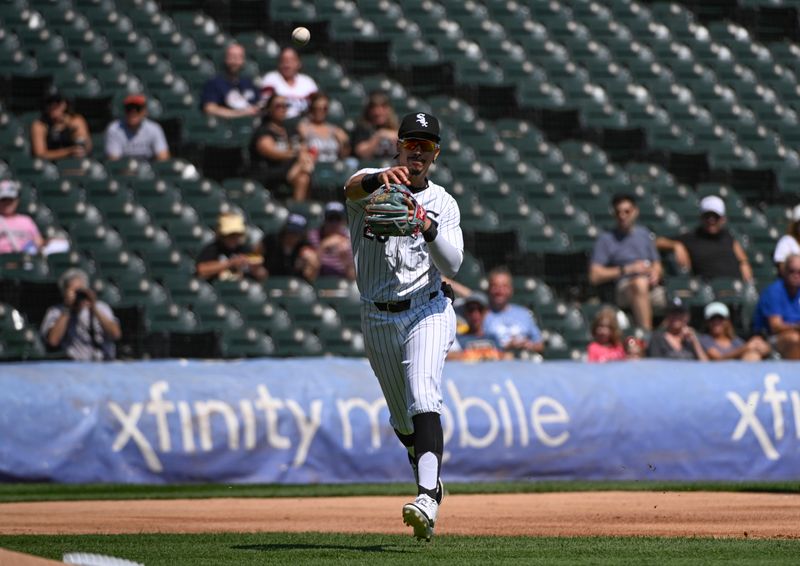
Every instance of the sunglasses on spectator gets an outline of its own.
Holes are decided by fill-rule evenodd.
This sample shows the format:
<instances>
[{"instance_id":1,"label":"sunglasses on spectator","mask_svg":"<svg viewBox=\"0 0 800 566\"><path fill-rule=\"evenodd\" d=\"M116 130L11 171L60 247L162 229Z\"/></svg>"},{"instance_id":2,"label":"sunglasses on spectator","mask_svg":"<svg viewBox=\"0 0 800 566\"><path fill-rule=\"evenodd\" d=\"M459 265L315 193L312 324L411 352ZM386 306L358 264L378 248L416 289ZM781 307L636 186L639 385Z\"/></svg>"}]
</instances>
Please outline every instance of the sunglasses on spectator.
<instances>
[{"instance_id":1,"label":"sunglasses on spectator","mask_svg":"<svg viewBox=\"0 0 800 566\"><path fill-rule=\"evenodd\" d=\"M414 151L418 149L422 152L433 152L440 148L438 144L432 141L419 139L404 139L400 141L400 145L405 149L409 151Z\"/></svg>"},{"instance_id":2,"label":"sunglasses on spectator","mask_svg":"<svg viewBox=\"0 0 800 566\"><path fill-rule=\"evenodd\" d=\"M720 216L717 214L713 212L706 212L701 215L701 218L705 220L713 219L714 220L719 220Z\"/></svg>"},{"instance_id":3,"label":"sunglasses on spectator","mask_svg":"<svg viewBox=\"0 0 800 566\"><path fill-rule=\"evenodd\" d=\"M144 108L144 106L142 105L129 104L124 106L125 112L141 112Z\"/></svg>"}]
</instances>

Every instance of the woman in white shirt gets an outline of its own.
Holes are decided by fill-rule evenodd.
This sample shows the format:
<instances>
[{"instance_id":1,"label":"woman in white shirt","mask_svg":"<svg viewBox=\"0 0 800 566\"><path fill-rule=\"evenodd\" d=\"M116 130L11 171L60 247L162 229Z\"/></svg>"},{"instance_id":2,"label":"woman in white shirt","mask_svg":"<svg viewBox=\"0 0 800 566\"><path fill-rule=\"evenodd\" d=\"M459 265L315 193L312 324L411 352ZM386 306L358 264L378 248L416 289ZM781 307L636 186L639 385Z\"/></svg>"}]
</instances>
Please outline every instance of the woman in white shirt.
<instances>
[{"instance_id":1,"label":"woman in white shirt","mask_svg":"<svg viewBox=\"0 0 800 566\"><path fill-rule=\"evenodd\" d=\"M786 257L793 254L800 254L800 205L796 205L792 210L791 219L786 235L780 238L776 246L773 256L773 260L781 274Z\"/></svg>"}]
</instances>

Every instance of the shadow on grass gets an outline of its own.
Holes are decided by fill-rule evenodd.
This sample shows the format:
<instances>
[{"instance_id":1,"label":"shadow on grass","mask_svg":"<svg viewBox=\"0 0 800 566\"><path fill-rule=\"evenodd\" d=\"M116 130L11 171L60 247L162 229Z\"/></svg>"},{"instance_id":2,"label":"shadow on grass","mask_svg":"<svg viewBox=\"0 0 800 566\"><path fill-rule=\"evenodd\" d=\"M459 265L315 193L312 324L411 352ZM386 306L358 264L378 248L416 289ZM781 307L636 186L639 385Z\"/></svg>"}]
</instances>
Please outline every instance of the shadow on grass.
<instances>
[{"instance_id":1,"label":"shadow on grass","mask_svg":"<svg viewBox=\"0 0 800 566\"><path fill-rule=\"evenodd\" d=\"M407 551L394 548L384 545L352 545L330 544L290 543L278 543L270 544L265 544L237 545L230 547L235 550L244 550L270 552L292 550L325 550L352 551L368 553L406 553Z\"/></svg>"}]
</instances>

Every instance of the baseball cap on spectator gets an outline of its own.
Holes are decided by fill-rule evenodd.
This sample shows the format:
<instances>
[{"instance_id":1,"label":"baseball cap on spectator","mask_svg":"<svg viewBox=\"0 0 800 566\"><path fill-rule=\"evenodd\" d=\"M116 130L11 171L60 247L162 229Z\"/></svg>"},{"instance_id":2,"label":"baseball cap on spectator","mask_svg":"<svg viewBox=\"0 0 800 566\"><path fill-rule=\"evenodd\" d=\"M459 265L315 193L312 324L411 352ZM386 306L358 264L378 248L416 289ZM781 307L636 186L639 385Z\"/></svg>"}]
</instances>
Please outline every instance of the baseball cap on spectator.
<instances>
[{"instance_id":1,"label":"baseball cap on spectator","mask_svg":"<svg viewBox=\"0 0 800 566\"><path fill-rule=\"evenodd\" d=\"M715 316L719 316L726 319L730 318L730 311L726 305L718 301L714 301L705 306L704 313L704 319L709 320Z\"/></svg>"},{"instance_id":2,"label":"baseball cap on spectator","mask_svg":"<svg viewBox=\"0 0 800 566\"><path fill-rule=\"evenodd\" d=\"M800 204L798 204L792 209L792 213L791 215L792 221L796 222L800 222Z\"/></svg>"},{"instance_id":3,"label":"baseball cap on spectator","mask_svg":"<svg viewBox=\"0 0 800 566\"><path fill-rule=\"evenodd\" d=\"M303 216L299 214L295 213L291 213L287 218L284 228L286 232L296 233L300 233L305 231L307 226L307 219Z\"/></svg>"},{"instance_id":4,"label":"baseball cap on spectator","mask_svg":"<svg viewBox=\"0 0 800 566\"><path fill-rule=\"evenodd\" d=\"M402 120L398 132L398 138L402 139L407 138L414 138L431 140L439 144L440 138L440 130L438 118L424 112L406 114Z\"/></svg>"},{"instance_id":5,"label":"baseball cap on spectator","mask_svg":"<svg viewBox=\"0 0 800 566\"><path fill-rule=\"evenodd\" d=\"M335 201L330 201L325 206L324 213L325 219L337 220L344 218L345 214L345 206L341 202Z\"/></svg>"},{"instance_id":6,"label":"baseball cap on spectator","mask_svg":"<svg viewBox=\"0 0 800 566\"><path fill-rule=\"evenodd\" d=\"M43 101L43 107L46 108L50 105L62 102L67 99L57 90L52 90L46 95Z\"/></svg>"},{"instance_id":7,"label":"baseball cap on spectator","mask_svg":"<svg viewBox=\"0 0 800 566\"><path fill-rule=\"evenodd\" d=\"M714 195L703 197L700 203L701 214L711 212L716 214L721 217L725 216L726 209L724 201L719 197Z\"/></svg>"},{"instance_id":8,"label":"baseball cap on spectator","mask_svg":"<svg viewBox=\"0 0 800 566\"><path fill-rule=\"evenodd\" d=\"M0 180L0 199L14 199L18 198L19 194L19 189L18 184L14 181L6 179L7 180Z\"/></svg>"},{"instance_id":9,"label":"baseball cap on spectator","mask_svg":"<svg viewBox=\"0 0 800 566\"><path fill-rule=\"evenodd\" d=\"M689 311L688 307L683 300L679 297L676 296L670 299L666 307L667 313L685 313Z\"/></svg>"},{"instance_id":10,"label":"baseball cap on spectator","mask_svg":"<svg viewBox=\"0 0 800 566\"><path fill-rule=\"evenodd\" d=\"M463 303L465 307L471 304L477 304L483 309L487 309L489 306L488 298L483 292L475 291L466 298Z\"/></svg>"},{"instance_id":11,"label":"baseball cap on spectator","mask_svg":"<svg viewBox=\"0 0 800 566\"><path fill-rule=\"evenodd\" d=\"M229 214L223 214L219 217L218 226L218 234L221 236L225 236L237 234L242 235L246 233L246 228L243 217L237 214L227 213Z\"/></svg>"},{"instance_id":12,"label":"baseball cap on spectator","mask_svg":"<svg viewBox=\"0 0 800 566\"><path fill-rule=\"evenodd\" d=\"M147 101L145 96L141 94L131 94L126 97L123 101L123 106L145 106Z\"/></svg>"}]
</instances>

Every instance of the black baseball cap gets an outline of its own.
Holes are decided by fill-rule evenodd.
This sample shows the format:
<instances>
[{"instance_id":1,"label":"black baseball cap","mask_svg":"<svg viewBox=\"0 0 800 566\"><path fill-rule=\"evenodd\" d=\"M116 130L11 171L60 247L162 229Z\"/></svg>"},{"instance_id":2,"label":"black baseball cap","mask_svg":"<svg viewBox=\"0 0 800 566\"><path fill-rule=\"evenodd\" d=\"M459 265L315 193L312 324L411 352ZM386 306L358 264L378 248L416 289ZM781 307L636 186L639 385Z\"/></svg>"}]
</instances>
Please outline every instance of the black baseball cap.
<instances>
[{"instance_id":1,"label":"black baseball cap","mask_svg":"<svg viewBox=\"0 0 800 566\"><path fill-rule=\"evenodd\" d=\"M666 311L669 313L685 313L689 311L688 305L678 296L673 296L670 300L667 305Z\"/></svg>"},{"instance_id":2,"label":"black baseball cap","mask_svg":"<svg viewBox=\"0 0 800 566\"><path fill-rule=\"evenodd\" d=\"M438 119L434 116L424 112L419 112L415 113L410 113L404 116L401 122L398 132L398 138L402 139L407 138L414 138L430 140L439 143L440 141L440 128Z\"/></svg>"}]
</instances>

